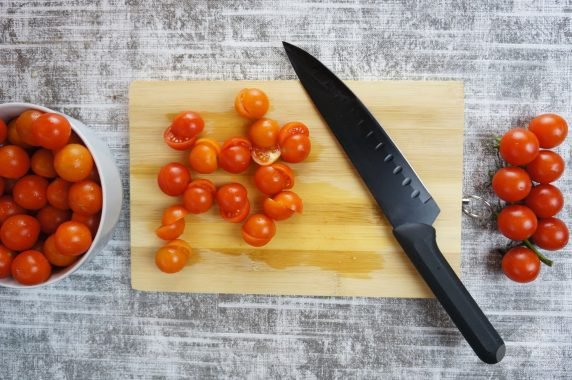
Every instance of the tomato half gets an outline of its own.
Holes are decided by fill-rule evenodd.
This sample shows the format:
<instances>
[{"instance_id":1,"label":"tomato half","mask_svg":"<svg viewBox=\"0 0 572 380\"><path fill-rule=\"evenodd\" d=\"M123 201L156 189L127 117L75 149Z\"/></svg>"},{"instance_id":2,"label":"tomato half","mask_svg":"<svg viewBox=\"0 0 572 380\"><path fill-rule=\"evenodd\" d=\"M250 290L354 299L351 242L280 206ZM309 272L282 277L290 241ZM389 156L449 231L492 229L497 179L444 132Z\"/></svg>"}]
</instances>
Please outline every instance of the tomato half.
<instances>
[{"instance_id":1,"label":"tomato half","mask_svg":"<svg viewBox=\"0 0 572 380\"><path fill-rule=\"evenodd\" d=\"M289 122L284 125L280 130L278 138L278 144L283 145L286 140L295 135L305 135L309 137L309 129L305 123L297 121Z\"/></svg>"},{"instance_id":2,"label":"tomato half","mask_svg":"<svg viewBox=\"0 0 572 380\"><path fill-rule=\"evenodd\" d=\"M62 254L57 248L55 242L55 235L50 235L46 240L43 245L43 252L48 261L54 266L61 267L66 267L74 263L79 260L79 256L71 256Z\"/></svg>"},{"instance_id":3,"label":"tomato half","mask_svg":"<svg viewBox=\"0 0 572 380\"><path fill-rule=\"evenodd\" d=\"M164 210L161 221L162 225L168 225L176 222L179 220L184 219L185 216L189 214L189 212L186 208L181 205L173 205Z\"/></svg>"},{"instance_id":4,"label":"tomato half","mask_svg":"<svg viewBox=\"0 0 572 380\"><path fill-rule=\"evenodd\" d=\"M155 262L157 267L163 272L171 274L181 271L186 265L188 260L188 255L185 248L176 245L172 245L167 244L159 249L156 253L155 258Z\"/></svg>"},{"instance_id":5,"label":"tomato half","mask_svg":"<svg viewBox=\"0 0 572 380\"><path fill-rule=\"evenodd\" d=\"M526 166L526 169L533 181L545 184L555 181L562 175L565 165L563 158L558 154L549 150L541 150L536 158Z\"/></svg>"},{"instance_id":6,"label":"tomato half","mask_svg":"<svg viewBox=\"0 0 572 380\"><path fill-rule=\"evenodd\" d=\"M49 235L54 233L61 224L71 219L71 212L68 210L62 210L48 205L37 212L36 217L40 224L41 231L44 233Z\"/></svg>"},{"instance_id":7,"label":"tomato half","mask_svg":"<svg viewBox=\"0 0 572 380\"><path fill-rule=\"evenodd\" d=\"M214 199L216 195L216 187L210 180L202 179L197 179L190 183L185 191L183 198L184 205L191 213L196 214L204 213L212 207Z\"/></svg>"},{"instance_id":8,"label":"tomato half","mask_svg":"<svg viewBox=\"0 0 572 380\"><path fill-rule=\"evenodd\" d=\"M102 189L98 184L90 180L85 180L74 183L69 189L68 198L69 204L73 212L86 215L92 215L101 211L103 203Z\"/></svg>"},{"instance_id":9,"label":"tomato half","mask_svg":"<svg viewBox=\"0 0 572 380\"><path fill-rule=\"evenodd\" d=\"M569 240L569 229L563 221L554 217L544 218L538 220L538 227L532 237L533 242L541 248L548 250L558 250L566 246Z\"/></svg>"},{"instance_id":10,"label":"tomato half","mask_svg":"<svg viewBox=\"0 0 572 380\"><path fill-rule=\"evenodd\" d=\"M175 136L172 130L171 125L165 129L163 136L165 143L170 147L175 150L182 151L190 149L196 141L196 137L192 138L182 138Z\"/></svg>"},{"instance_id":11,"label":"tomato half","mask_svg":"<svg viewBox=\"0 0 572 380\"><path fill-rule=\"evenodd\" d=\"M253 145L263 148L269 148L273 147L277 145L278 135L280 128L279 124L276 120L264 118L265 119L260 119L255 122L249 127L248 136Z\"/></svg>"},{"instance_id":12,"label":"tomato half","mask_svg":"<svg viewBox=\"0 0 572 380\"><path fill-rule=\"evenodd\" d=\"M51 113L45 113L33 122L32 129L33 140L36 144L48 149L55 150L63 148L68 143L71 133L71 126L67 118L59 114ZM20 136L24 137L20 131Z\"/></svg>"},{"instance_id":13,"label":"tomato half","mask_svg":"<svg viewBox=\"0 0 572 380\"><path fill-rule=\"evenodd\" d=\"M492 182L493 189L499 198L508 202L515 202L524 199L529 193L532 187L532 185L530 177L525 170L517 167L505 167L498 170L493 177Z\"/></svg>"},{"instance_id":14,"label":"tomato half","mask_svg":"<svg viewBox=\"0 0 572 380\"><path fill-rule=\"evenodd\" d=\"M294 174L290 167L286 165L277 163L267 166L259 167L256 171L254 177L254 181L257 188L263 193L267 195L274 195L285 189L291 189L294 185Z\"/></svg>"},{"instance_id":15,"label":"tomato half","mask_svg":"<svg viewBox=\"0 0 572 380\"><path fill-rule=\"evenodd\" d=\"M13 200L12 196L6 195L0 198L0 225L4 223L7 218L14 215L25 214L26 211Z\"/></svg>"},{"instance_id":16,"label":"tomato half","mask_svg":"<svg viewBox=\"0 0 572 380\"><path fill-rule=\"evenodd\" d=\"M188 169L180 163L175 162L171 162L161 168L158 175L158 184L161 190L166 194L172 196L182 195L191 179L191 176Z\"/></svg>"},{"instance_id":17,"label":"tomato half","mask_svg":"<svg viewBox=\"0 0 572 380\"><path fill-rule=\"evenodd\" d=\"M189 163L191 168L199 173L206 174L214 172L218 167L218 159L221 149L220 144L212 139L202 138L197 140L189 154Z\"/></svg>"},{"instance_id":18,"label":"tomato half","mask_svg":"<svg viewBox=\"0 0 572 380\"><path fill-rule=\"evenodd\" d=\"M249 119L258 119L263 117L269 109L269 100L266 94L262 90L255 88L244 88L239 92L235 98L234 106L238 114Z\"/></svg>"},{"instance_id":19,"label":"tomato half","mask_svg":"<svg viewBox=\"0 0 572 380\"><path fill-rule=\"evenodd\" d=\"M47 188L49 184L45 178L37 175L27 175L17 181L12 191L13 198L16 203L22 207L29 210L38 210L47 205Z\"/></svg>"},{"instance_id":20,"label":"tomato half","mask_svg":"<svg viewBox=\"0 0 572 380\"><path fill-rule=\"evenodd\" d=\"M193 139L197 136L203 131L204 127L204 121L201 116L197 113L192 111L186 111L178 114L174 119L171 124L171 130L174 136L180 139L185 140Z\"/></svg>"},{"instance_id":21,"label":"tomato half","mask_svg":"<svg viewBox=\"0 0 572 380\"><path fill-rule=\"evenodd\" d=\"M295 193L291 191L283 191L271 198L265 199L263 206L264 212L270 217L275 220L285 220L292 216L295 212L302 213L303 209L303 204L301 198Z\"/></svg>"},{"instance_id":22,"label":"tomato half","mask_svg":"<svg viewBox=\"0 0 572 380\"><path fill-rule=\"evenodd\" d=\"M192 249L189 243L181 239L176 239L171 241L170 241L165 245L168 246L175 246L180 247L186 250L187 251L186 253L189 258L192 254Z\"/></svg>"},{"instance_id":23,"label":"tomato half","mask_svg":"<svg viewBox=\"0 0 572 380\"><path fill-rule=\"evenodd\" d=\"M40 233L40 224L36 218L28 215L13 215L6 219L0 229L0 238L3 245L9 249L16 251L23 251L32 248L37 241Z\"/></svg>"},{"instance_id":24,"label":"tomato half","mask_svg":"<svg viewBox=\"0 0 572 380\"><path fill-rule=\"evenodd\" d=\"M30 167L30 160L26 151L19 146L11 145L0 147L0 176L7 178L14 179L20 178L26 174Z\"/></svg>"},{"instance_id":25,"label":"tomato half","mask_svg":"<svg viewBox=\"0 0 572 380\"><path fill-rule=\"evenodd\" d=\"M228 140L223 144L219 158L219 163L220 167L228 172L236 174L243 172L249 167L251 160L251 153L252 145L247 139L240 137L235 137Z\"/></svg>"},{"instance_id":26,"label":"tomato half","mask_svg":"<svg viewBox=\"0 0 572 380\"><path fill-rule=\"evenodd\" d=\"M78 144L70 144L66 145L55 153L54 162L54 167L58 175L65 180L71 182L76 182L87 178L91 173L94 164L92 155L85 146Z\"/></svg>"},{"instance_id":27,"label":"tomato half","mask_svg":"<svg viewBox=\"0 0 572 380\"><path fill-rule=\"evenodd\" d=\"M241 230L244 241L250 245L257 247L265 245L273 238L276 232L276 228L272 219L263 214L254 214L249 217L243 225Z\"/></svg>"},{"instance_id":28,"label":"tomato half","mask_svg":"<svg viewBox=\"0 0 572 380\"><path fill-rule=\"evenodd\" d=\"M72 184L72 183L65 180L61 178L55 178L48 186L46 192L46 196L49 204L57 208L65 210L69 209L69 202L68 200L69 190Z\"/></svg>"},{"instance_id":29,"label":"tomato half","mask_svg":"<svg viewBox=\"0 0 572 380\"><path fill-rule=\"evenodd\" d=\"M33 130L33 126L34 122L44 115L44 113L40 111L34 110L27 110L22 113L15 121L15 129L18 136L16 140L20 140L24 144L30 146L35 146L39 145L34 134Z\"/></svg>"},{"instance_id":30,"label":"tomato half","mask_svg":"<svg viewBox=\"0 0 572 380\"><path fill-rule=\"evenodd\" d=\"M254 162L262 166L267 166L272 164L280 158L281 152L280 148L277 144L275 147L267 148L253 147L251 154L252 158Z\"/></svg>"},{"instance_id":31,"label":"tomato half","mask_svg":"<svg viewBox=\"0 0 572 380\"><path fill-rule=\"evenodd\" d=\"M179 238L183 233L185 229L186 224L184 219L179 219L174 223L166 225L163 225L156 229L156 235L161 239L170 241Z\"/></svg>"},{"instance_id":32,"label":"tomato half","mask_svg":"<svg viewBox=\"0 0 572 380\"><path fill-rule=\"evenodd\" d=\"M564 198L560 190L555 186L548 184L542 184L532 188L529 194L525 200L525 204L540 218L546 218L554 216L562 209L564 202Z\"/></svg>"},{"instance_id":33,"label":"tomato half","mask_svg":"<svg viewBox=\"0 0 572 380\"><path fill-rule=\"evenodd\" d=\"M51 265L45 256L40 252L36 250L28 250L17 255L13 260L11 270L13 278L20 283L26 285L36 285L44 282L48 280L51 274Z\"/></svg>"},{"instance_id":34,"label":"tomato half","mask_svg":"<svg viewBox=\"0 0 572 380\"><path fill-rule=\"evenodd\" d=\"M528 126L529 130L535 134L538 138L540 147L545 148L553 148L561 144L566 138L568 131L568 126L565 120L560 116L556 114L543 114L532 119Z\"/></svg>"},{"instance_id":35,"label":"tomato half","mask_svg":"<svg viewBox=\"0 0 572 380\"><path fill-rule=\"evenodd\" d=\"M537 218L533 211L528 207L520 205L511 205L504 207L498 215L497 220L497 225L500 232L509 239L519 241L528 239L537 230Z\"/></svg>"},{"instance_id":36,"label":"tomato half","mask_svg":"<svg viewBox=\"0 0 572 380\"><path fill-rule=\"evenodd\" d=\"M0 246L0 279L10 276L11 268L11 264L14 256L13 252L12 252L5 247L1 245Z\"/></svg>"},{"instance_id":37,"label":"tomato half","mask_svg":"<svg viewBox=\"0 0 572 380\"><path fill-rule=\"evenodd\" d=\"M77 256L83 254L90 248L92 241L92 236L88 227L83 223L75 221L66 221L58 227L55 233L55 243L56 247L61 254L73 256Z\"/></svg>"},{"instance_id":38,"label":"tomato half","mask_svg":"<svg viewBox=\"0 0 572 380\"><path fill-rule=\"evenodd\" d=\"M504 134L500 141L499 150L500 154L505 161L514 166L526 165L535 159L539 151L539 143L537 137L533 133L526 129L522 128L512 128Z\"/></svg>"},{"instance_id":39,"label":"tomato half","mask_svg":"<svg viewBox=\"0 0 572 380\"><path fill-rule=\"evenodd\" d=\"M521 246L510 249L504 255L502 261L502 270L508 278L516 282L523 283L527 283L535 280L540 272L540 261L537 255L531 249Z\"/></svg>"},{"instance_id":40,"label":"tomato half","mask_svg":"<svg viewBox=\"0 0 572 380\"><path fill-rule=\"evenodd\" d=\"M40 176L48 178L54 178L57 174L54 167L54 157L53 152L47 149L39 149L31 156L31 168L34 173Z\"/></svg>"}]
</instances>

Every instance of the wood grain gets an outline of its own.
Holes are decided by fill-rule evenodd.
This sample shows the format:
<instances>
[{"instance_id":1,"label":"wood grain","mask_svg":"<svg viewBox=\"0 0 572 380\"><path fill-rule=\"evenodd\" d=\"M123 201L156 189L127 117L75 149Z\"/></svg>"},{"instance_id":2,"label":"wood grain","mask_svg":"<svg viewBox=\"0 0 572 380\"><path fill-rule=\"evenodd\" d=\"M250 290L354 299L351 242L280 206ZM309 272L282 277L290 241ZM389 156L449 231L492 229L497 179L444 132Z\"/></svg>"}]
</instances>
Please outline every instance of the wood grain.
<instances>
[{"instance_id":1,"label":"wood grain","mask_svg":"<svg viewBox=\"0 0 572 380\"><path fill-rule=\"evenodd\" d=\"M131 84L129 109L130 129L131 241L132 287L139 290L222 293L412 297L428 297L432 296L393 238L390 227L338 144L297 81L136 81ZM215 208L203 215L187 217L187 228L183 236L194 248L193 258L184 271L174 275L164 275L154 265L154 251L163 244L154 234L164 208L178 201L161 193L156 184L156 176L161 166L171 161L186 161L185 154L169 149L161 140L162 131L176 113L188 109L200 111L206 122L204 135L221 141L232 136L244 134L248 123L234 112L232 107L234 96L242 87L259 87L266 91L273 104L267 116L282 122L301 120L310 125L313 149L307 162L292 165L297 175L294 190L304 199L304 214L277 224L277 236L265 247L252 248L241 240L240 225L223 222ZM442 210L436 224L439 246L455 270L459 271L463 129L463 86L461 82L376 81L372 82L347 82L382 123L423 180ZM262 198L251 183L252 169L244 176L229 175L220 170L209 176L217 185L237 180L248 188L254 211L259 210Z\"/></svg>"}]
</instances>

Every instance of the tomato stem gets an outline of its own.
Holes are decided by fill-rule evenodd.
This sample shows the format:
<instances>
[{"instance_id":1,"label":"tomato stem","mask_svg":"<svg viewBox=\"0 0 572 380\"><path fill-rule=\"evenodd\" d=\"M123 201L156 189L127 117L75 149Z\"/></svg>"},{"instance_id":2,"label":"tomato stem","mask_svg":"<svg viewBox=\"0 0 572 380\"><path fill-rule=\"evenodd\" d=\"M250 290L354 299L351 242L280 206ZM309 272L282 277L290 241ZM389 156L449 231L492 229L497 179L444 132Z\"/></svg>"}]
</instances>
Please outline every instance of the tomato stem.
<instances>
[{"instance_id":1,"label":"tomato stem","mask_svg":"<svg viewBox=\"0 0 572 380\"><path fill-rule=\"evenodd\" d=\"M548 258L541 253L539 251L529 240L524 240L523 243L536 254L543 263L551 267L553 265L553 261Z\"/></svg>"}]
</instances>

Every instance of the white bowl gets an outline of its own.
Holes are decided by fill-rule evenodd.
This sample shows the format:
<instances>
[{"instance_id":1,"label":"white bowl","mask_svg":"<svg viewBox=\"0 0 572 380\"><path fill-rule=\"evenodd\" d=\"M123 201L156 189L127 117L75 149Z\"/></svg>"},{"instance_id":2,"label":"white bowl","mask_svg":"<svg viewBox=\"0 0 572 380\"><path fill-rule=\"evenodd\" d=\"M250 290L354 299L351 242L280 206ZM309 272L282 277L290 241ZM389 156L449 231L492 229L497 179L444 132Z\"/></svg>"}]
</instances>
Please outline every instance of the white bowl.
<instances>
[{"instance_id":1,"label":"white bowl","mask_svg":"<svg viewBox=\"0 0 572 380\"><path fill-rule=\"evenodd\" d=\"M96 235L90 248L76 263L53 274L46 282L34 286L23 285L10 278L0 279L0 286L12 288L28 289L53 284L69 276L92 258L97 252L102 250L108 242L119 219L122 202L122 187L120 175L111 152L105 143L98 137L83 123L66 115L61 114L69 120L73 130L82 140L92 155L98 171L101 183L103 198L103 204L100 224ZM26 110L32 109L47 112L62 113L41 106L25 103L8 103L0 105L0 119L4 120L6 123Z\"/></svg>"}]
</instances>

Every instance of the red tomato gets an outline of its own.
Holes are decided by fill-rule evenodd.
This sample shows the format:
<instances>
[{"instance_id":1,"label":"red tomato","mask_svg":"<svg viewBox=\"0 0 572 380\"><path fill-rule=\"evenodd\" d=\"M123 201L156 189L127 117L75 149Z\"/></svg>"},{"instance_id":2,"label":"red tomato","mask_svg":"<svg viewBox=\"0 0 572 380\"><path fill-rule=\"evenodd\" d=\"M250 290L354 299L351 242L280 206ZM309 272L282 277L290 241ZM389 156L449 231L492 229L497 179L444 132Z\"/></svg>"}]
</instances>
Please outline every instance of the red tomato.
<instances>
[{"instance_id":1,"label":"red tomato","mask_svg":"<svg viewBox=\"0 0 572 380\"><path fill-rule=\"evenodd\" d=\"M165 143L170 147L175 150L182 151L190 149L196 141L196 137L188 139L186 138L180 138L174 135L171 127L170 126L165 129L163 136Z\"/></svg>"},{"instance_id":2,"label":"red tomato","mask_svg":"<svg viewBox=\"0 0 572 380\"><path fill-rule=\"evenodd\" d=\"M311 150L311 144L309 136L309 129L304 123L295 121L285 124L280 131L278 139L281 149L281 155L283 160L287 162L296 163L303 161L307 158Z\"/></svg>"},{"instance_id":3,"label":"red tomato","mask_svg":"<svg viewBox=\"0 0 572 380\"><path fill-rule=\"evenodd\" d=\"M71 256L62 254L57 248L55 242L55 235L50 235L44 243L43 248L43 252L48 261L54 266L61 267L66 267L76 262L79 258L79 256Z\"/></svg>"},{"instance_id":4,"label":"red tomato","mask_svg":"<svg viewBox=\"0 0 572 380\"><path fill-rule=\"evenodd\" d=\"M562 194L558 188L549 184L542 184L532 188L530 193L525 200L525 204L540 218L547 218L556 215L562 208L564 203L564 199Z\"/></svg>"},{"instance_id":5,"label":"red tomato","mask_svg":"<svg viewBox=\"0 0 572 380\"><path fill-rule=\"evenodd\" d=\"M536 231L537 225L537 218L533 211L528 207L520 205L509 205L502 209L497 218L497 224L500 232L509 239L519 241L528 239Z\"/></svg>"},{"instance_id":6,"label":"red tomato","mask_svg":"<svg viewBox=\"0 0 572 380\"><path fill-rule=\"evenodd\" d=\"M45 178L35 175L28 175L18 180L14 186L12 192L14 200L19 206L29 210L38 210L47 205L47 188L49 183Z\"/></svg>"},{"instance_id":7,"label":"red tomato","mask_svg":"<svg viewBox=\"0 0 572 380\"><path fill-rule=\"evenodd\" d=\"M189 171L186 167L179 163L173 162L167 164L160 169L158 177L158 184L161 190L166 194L172 196L177 196L182 194L185 190L191 179Z\"/></svg>"},{"instance_id":8,"label":"red tomato","mask_svg":"<svg viewBox=\"0 0 572 380\"><path fill-rule=\"evenodd\" d=\"M276 120L270 119L260 119L253 123L249 128L248 136L253 145L259 147L268 149L273 147L277 144L278 134L280 130L279 124Z\"/></svg>"},{"instance_id":9,"label":"red tomato","mask_svg":"<svg viewBox=\"0 0 572 380\"><path fill-rule=\"evenodd\" d=\"M50 263L42 253L36 250L28 250L17 255L13 260L11 270L13 278L20 283L26 285L36 285L44 282L48 280L52 271Z\"/></svg>"},{"instance_id":10,"label":"red tomato","mask_svg":"<svg viewBox=\"0 0 572 380\"><path fill-rule=\"evenodd\" d=\"M189 155L189 163L191 168L199 173L206 174L214 172L218 167L218 159L221 149L220 144L212 139L202 138L197 140Z\"/></svg>"},{"instance_id":11,"label":"red tomato","mask_svg":"<svg viewBox=\"0 0 572 380\"><path fill-rule=\"evenodd\" d=\"M53 234L56 230L62 223L67 221L71 219L71 212L68 210L61 210L49 205L39 210L36 216L40 224L41 230L44 233L48 234Z\"/></svg>"},{"instance_id":12,"label":"red tomato","mask_svg":"<svg viewBox=\"0 0 572 380\"><path fill-rule=\"evenodd\" d=\"M216 187L211 181L204 179L197 179L190 183L185 191L183 201L185 206L191 213L196 214L203 213L209 210L212 206L216 192Z\"/></svg>"},{"instance_id":13,"label":"red tomato","mask_svg":"<svg viewBox=\"0 0 572 380\"><path fill-rule=\"evenodd\" d=\"M74 213L73 212L71 220L83 223L88 227L94 239L98 230L101 218L101 212L93 215L86 215Z\"/></svg>"},{"instance_id":14,"label":"red tomato","mask_svg":"<svg viewBox=\"0 0 572 380\"><path fill-rule=\"evenodd\" d=\"M506 252L502 260L502 270L508 278L516 282L523 283L534 281L537 277L540 271L540 261L537 255L531 249L521 246L515 247Z\"/></svg>"},{"instance_id":15,"label":"red tomato","mask_svg":"<svg viewBox=\"0 0 572 380\"><path fill-rule=\"evenodd\" d=\"M11 121L8 125L8 143L22 148L24 149L28 149L32 148L32 146L25 143L24 142L20 136L19 136L17 128L17 119Z\"/></svg>"},{"instance_id":16,"label":"red tomato","mask_svg":"<svg viewBox=\"0 0 572 380\"><path fill-rule=\"evenodd\" d=\"M14 256L13 252L12 252L5 247L1 245L0 246L0 279L10 276L11 266L12 261Z\"/></svg>"},{"instance_id":17,"label":"red tomato","mask_svg":"<svg viewBox=\"0 0 572 380\"><path fill-rule=\"evenodd\" d=\"M515 202L524 199L530 192L532 185L530 177L526 171L517 167L505 167L498 170L493 177L492 182L493 189L499 198L508 202Z\"/></svg>"},{"instance_id":18,"label":"red tomato","mask_svg":"<svg viewBox=\"0 0 572 380\"><path fill-rule=\"evenodd\" d=\"M15 121L15 129L17 136L16 140L20 140L24 144L30 146L35 146L39 145L37 141L33 132L33 125L37 119L38 119L45 113L35 110L27 110L22 113ZM14 145L18 145L15 141Z\"/></svg>"},{"instance_id":19,"label":"red tomato","mask_svg":"<svg viewBox=\"0 0 572 380\"><path fill-rule=\"evenodd\" d=\"M569 238L569 232L568 228L563 221L557 218L551 217L547 218L539 219L538 223L538 227L532 237L533 242L541 248L548 250L559 250L567 245Z\"/></svg>"},{"instance_id":20,"label":"red tomato","mask_svg":"<svg viewBox=\"0 0 572 380\"><path fill-rule=\"evenodd\" d=\"M301 198L295 193L291 191L283 191L271 198L265 199L263 206L264 212L273 219L278 221L287 219L292 216L295 212L302 213L303 207Z\"/></svg>"},{"instance_id":21,"label":"red tomato","mask_svg":"<svg viewBox=\"0 0 572 380\"><path fill-rule=\"evenodd\" d=\"M275 147L267 148L253 147L251 154L253 160L258 164L262 166L267 166L272 164L277 161L281 154L280 146L276 145Z\"/></svg>"},{"instance_id":22,"label":"red tomato","mask_svg":"<svg viewBox=\"0 0 572 380\"><path fill-rule=\"evenodd\" d=\"M64 255L77 256L83 254L90 248L92 241L92 236L90 230L85 224L75 221L66 221L57 228L55 234L55 245L59 252Z\"/></svg>"},{"instance_id":23,"label":"red tomato","mask_svg":"<svg viewBox=\"0 0 572 380\"><path fill-rule=\"evenodd\" d=\"M11 250L18 251L23 251L32 248L38 239L40 231L40 225L37 219L28 215L13 215L6 219L0 229L0 238L4 246Z\"/></svg>"},{"instance_id":24,"label":"red tomato","mask_svg":"<svg viewBox=\"0 0 572 380\"><path fill-rule=\"evenodd\" d=\"M156 229L156 234L160 239L165 240L173 240L179 238L183 234L186 225L184 219L180 219L174 223L166 225L163 225Z\"/></svg>"},{"instance_id":25,"label":"red tomato","mask_svg":"<svg viewBox=\"0 0 572 380\"><path fill-rule=\"evenodd\" d=\"M557 114L542 114L531 120L528 129L535 134L539 141L540 147L545 148L553 148L561 144L566 138L568 131L568 126L565 120Z\"/></svg>"},{"instance_id":26,"label":"red tomato","mask_svg":"<svg viewBox=\"0 0 572 380\"><path fill-rule=\"evenodd\" d=\"M174 136L180 139L186 140L194 138L202 132L204 128L204 121L198 113L190 111L186 111L178 114L174 119L171 124L171 130Z\"/></svg>"},{"instance_id":27,"label":"red tomato","mask_svg":"<svg viewBox=\"0 0 572 380\"><path fill-rule=\"evenodd\" d=\"M165 245L168 246L175 246L183 248L183 249L187 251L185 252L188 258L189 257L192 255L192 249L190 245L185 241L180 239L177 239L170 241Z\"/></svg>"},{"instance_id":28,"label":"red tomato","mask_svg":"<svg viewBox=\"0 0 572 380\"><path fill-rule=\"evenodd\" d=\"M26 211L20 206L16 203L10 195L6 195L0 198L0 225L3 224L6 219L14 215L25 214Z\"/></svg>"},{"instance_id":29,"label":"red tomato","mask_svg":"<svg viewBox=\"0 0 572 380\"><path fill-rule=\"evenodd\" d=\"M259 247L267 244L274 236L276 232L276 228L272 219L263 214L255 214L250 216L242 226L242 235L245 242L252 246Z\"/></svg>"},{"instance_id":30,"label":"red tomato","mask_svg":"<svg viewBox=\"0 0 572 380\"><path fill-rule=\"evenodd\" d=\"M45 113L32 123L32 129L33 141L37 144L45 148L53 150L61 149L68 143L71 133L71 126L68 120L64 116L53 113Z\"/></svg>"},{"instance_id":31,"label":"red tomato","mask_svg":"<svg viewBox=\"0 0 572 380\"><path fill-rule=\"evenodd\" d=\"M303 122L295 121L291 122L285 124L281 129L279 133L278 140L278 145L283 145L287 139L295 135L305 135L309 137L309 129Z\"/></svg>"},{"instance_id":32,"label":"red tomato","mask_svg":"<svg viewBox=\"0 0 572 380\"><path fill-rule=\"evenodd\" d=\"M69 209L68 194L72 183L65 180L61 178L56 178L48 185L46 193L47 199L50 205L60 209L65 210Z\"/></svg>"},{"instance_id":33,"label":"red tomato","mask_svg":"<svg viewBox=\"0 0 572 380\"><path fill-rule=\"evenodd\" d=\"M235 223L241 222L248 214L250 210L250 204L247 195L247 190L240 184L236 183L232 183L221 186L216 193L216 199L221 215L225 220Z\"/></svg>"},{"instance_id":34,"label":"red tomato","mask_svg":"<svg viewBox=\"0 0 572 380\"><path fill-rule=\"evenodd\" d=\"M237 95L235 99L235 110L243 117L251 119L258 119L263 117L269 109L269 100L266 94L262 90L254 88L243 88Z\"/></svg>"},{"instance_id":35,"label":"red tomato","mask_svg":"<svg viewBox=\"0 0 572 380\"><path fill-rule=\"evenodd\" d=\"M184 207L180 205L172 205L163 211L162 222L161 220L162 225L167 225L175 223L179 220L184 219L185 216L189 214L189 211Z\"/></svg>"},{"instance_id":36,"label":"red tomato","mask_svg":"<svg viewBox=\"0 0 572 380\"><path fill-rule=\"evenodd\" d=\"M4 144L8 136L8 128L5 122L1 119L0 120L0 144Z\"/></svg>"},{"instance_id":37,"label":"red tomato","mask_svg":"<svg viewBox=\"0 0 572 380\"><path fill-rule=\"evenodd\" d=\"M294 175L291 169L287 165L276 163L269 166L262 166L257 169L254 176L254 181L257 188L263 193L267 195L274 195L285 189L291 189L294 185Z\"/></svg>"},{"instance_id":38,"label":"red tomato","mask_svg":"<svg viewBox=\"0 0 572 380\"><path fill-rule=\"evenodd\" d=\"M67 181L72 182L80 181L87 178L90 174L94 165L92 156L88 149L82 145L76 144L69 144L66 145L55 153L54 162L54 167L58 175Z\"/></svg>"},{"instance_id":39,"label":"red tomato","mask_svg":"<svg viewBox=\"0 0 572 380\"><path fill-rule=\"evenodd\" d=\"M18 146L12 145L7 145L0 148L0 176L7 178L16 179L25 175L28 171L30 167L30 160L28 155L25 150Z\"/></svg>"},{"instance_id":40,"label":"red tomato","mask_svg":"<svg viewBox=\"0 0 572 380\"><path fill-rule=\"evenodd\" d=\"M188 260L188 256L185 249L179 246L173 245L166 245L159 249L156 253L155 258L155 262L157 266L161 271L169 274L179 272L185 267Z\"/></svg>"},{"instance_id":41,"label":"red tomato","mask_svg":"<svg viewBox=\"0 0 572 380\"><path fill-rule=\"evenodd\" d=\"M503 159L510 164L515 166L526 165L535 159L539 151L539 143L537 137L531 132L523 128L512 128L501 138L499 147L500 153Z\"/></svg>"},{"instance_id":42,"label":"red tomato","mask_svg":"<svg viewBox=\"0 0 572 380\"><path fill-rule=\"evenodd\" d=\"M555 181L562 175L565 165L564 161L560 155L550 150L541 150L535 159L527 165L526 169L533 181L545 184Z\"/></svg>"},{"instance_id":43,"label":"red tomato","mask_svg":"<svg viewBox=\"0 0 572 380\"><path fill-rule=\"evenodd\" d=\"M31 162L31 168L34 173L40 176L48 178L54 178L57 174L54 167L54 156L51 150L45 149L39 149L32 155Z\"/></svg>"},{"instance_id":44,"label":"red tomato","mask_svg":"<svg viewBox=\"0 0 572 380\"><path fill-rule=\"evenodd\" d=\"M220 167L228 172L236 174L245 171L251 163L251 151L252 147L249 141L241 137L236 137L228 140L222 145L219 161Z\"/></svg>"},{"instance_id":45,"label":"red tomato","mask_svg":"<svg viewBox=\"0 0 572 380\"><path fill-rule=\"evenodd\" d=\"M96 183L90 180L84 180L75 183L69 188L68 199L69 204L74 213L89 215L96 214L101 211L103 202L102 191L101 187Z\"/></svg>"}]
</instances>

